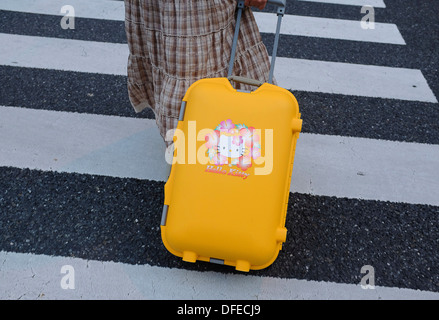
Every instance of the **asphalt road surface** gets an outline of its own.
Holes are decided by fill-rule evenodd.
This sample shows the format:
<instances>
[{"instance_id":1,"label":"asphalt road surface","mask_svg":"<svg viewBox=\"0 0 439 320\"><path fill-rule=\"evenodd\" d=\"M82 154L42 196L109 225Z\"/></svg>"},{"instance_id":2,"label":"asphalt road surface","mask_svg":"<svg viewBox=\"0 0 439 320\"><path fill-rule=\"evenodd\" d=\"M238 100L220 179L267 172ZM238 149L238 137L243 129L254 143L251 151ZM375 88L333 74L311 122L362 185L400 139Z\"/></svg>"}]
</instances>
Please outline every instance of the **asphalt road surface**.
<instances>
[{"instance_id":1,"label":"asphalt road surface","mask_svg":"<svg viewBox=\"0 0 439 320\"><path fill-rule=\"evenodd\" d=\"M63 1L1 0L0 8L0 299L7 299L398 299L439 299L439 19L439 2L428 0L353 0L287 1L275 73L279 85L292 91L298 100L303 120L303 129L298 141L286 222L288 237L275 263L266 269L243 274L230 267L201 262L187 263L169 253L161 243L160 222L164 198L163 189L169 169L164 160L164 147L151 110L135 114L127 97L126 76L127 47L124 26L124 2L111 0L69 1L75 11L74 29L61 28ZM270 26L274 8L269 6L255 13L264 41L271 53L274 29ZM375 28L362 29L361 22L367 14L361 7L367 4L373 5Z\"/></svg>"}]
</instances>

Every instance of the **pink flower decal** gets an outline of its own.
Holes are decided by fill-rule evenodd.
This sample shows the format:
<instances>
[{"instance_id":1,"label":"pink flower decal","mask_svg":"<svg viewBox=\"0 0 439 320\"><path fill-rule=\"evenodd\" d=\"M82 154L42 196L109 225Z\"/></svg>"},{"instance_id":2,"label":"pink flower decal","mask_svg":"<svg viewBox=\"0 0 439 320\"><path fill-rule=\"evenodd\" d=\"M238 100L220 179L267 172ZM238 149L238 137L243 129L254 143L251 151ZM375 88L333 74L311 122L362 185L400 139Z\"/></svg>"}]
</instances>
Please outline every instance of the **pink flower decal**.
<instances>
[{"instance_id":1,"label":"pink flower decal","mask_svg":"<svg viewBox=\"0 0 439 320\"><path fill-rule=\"evenodd\" d=\"M251 155L253 159L256 159L260 157L261 155L261 149L259 148L252 148L252 150Z\"/></svg>"},{"instance_id":2,"label":"pink flower decal","mask_svg":"<svg viewBox=\"0 0 439 320\"><path fill-rule=\"evenodd\" d=\"M228 159L227 157L222 155L218 153L213 157L213 163L215 163L217 165L221 165L228 164Z\"/></svg>"},{"instance_id":3,"label":"pink flower decal","mask_svg":"<svg viewBox=\"0 0 439 320\"><path fill-rule=\"evenodd\" d=\"M241 170L245 171L252 166L251 162L251 158L247 156L242 156L244 157L239 158L239 163L237 165Z\"/></svg>"},{"instance_id":4,"label":"pink flower decal","mask_svg":"<svg viewBox=\"0 0 439 320\"><path fill-rule=\"evenodd\" d=\"M238 135L239 136L233 136L232 141L232 143L238 146L242 144L243 142L243 137Z\"/></svg>"},{"instance_id":5,"label":"pink flower decal","mask_svg":"<svg viewBox=\"0 0 439 320\"><path fill-rule=\"evenodd\" d=\"M223 131L228 132L230 130L235 128L235 126L232 121L231 119L227 119L226 121L222 121L220 124L220 131Z\"/></svg>"},{"instance_id":6,"label":"pink flower decal","mask_svg":"<svg viewBox=\"0 0 439 320\"><path fill-rule=\"evenodd\" d=\"M213 148L215 148L218 144L219 132L217 131L213 131L205 136L206 146L208 149Z\"/></svg>"}]
</instances>

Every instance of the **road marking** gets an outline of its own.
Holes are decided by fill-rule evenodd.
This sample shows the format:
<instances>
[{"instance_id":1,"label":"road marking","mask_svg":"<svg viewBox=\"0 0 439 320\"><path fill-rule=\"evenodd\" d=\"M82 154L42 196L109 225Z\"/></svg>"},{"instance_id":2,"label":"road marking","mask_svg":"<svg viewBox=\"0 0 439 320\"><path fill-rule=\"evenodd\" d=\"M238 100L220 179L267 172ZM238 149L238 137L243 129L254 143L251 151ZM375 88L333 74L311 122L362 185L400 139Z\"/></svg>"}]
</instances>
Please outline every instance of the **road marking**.
<instances>
[{"instance_id":1,"label":"road marking","mask_svg":"<svg viewBox=\"0 0 439 320\"><path fill-rule=\"evenodd\" d=\"M4 34L0 33L0 43L9 44L0 47L0 63L4 65L35 68L40 68L60 70L120 75L127 75L127 69L128 48L127 44L107 43L101 42L39 37L8 34Z\"/></svg>"},{"instance_id":2,"label":"road marking","mask_svg":"<svg viewBox=\"0 0 439 320\"><path fill-rule=\"evenodd\" d=\"M363 138L302 133L298 141L294 166L291 191L296 192L341 197L421 204L439 205L439 169L439 145L401 142Z\"/></svg>"},{"instance_id":3,"label":"road marking","mask_svg":"<svg viewBox=\"0 0 439 320\"><path fill-rule=\"evenodd\" d=\"M278 57L276 61L275 76L280 86L288 89L328 93L408 100L414 101L437 102L436 98L425 79L420 70L414 69L387 67L301 59ZM6 34L0 34L0 42L9 44L0 48L0 60L2 65L84 72L120 75L127 75L127 66L128 48L126 44L122 44L29 36Z\"/></svg>"},{"instance_id":4,"label":"road marking","mask_svg":"<svg viewBox=\"0 0 439 320\"><path fill-rule=\"evenodd\" d=\"M387 23L381 23L375 22L375 29L365 29L361 28L361 19L355 20L351 20L333 19L317 17L303 16L285 15L282 21L281 30L281 34L289 35L326 38L368 42L372 42L404 45L406 44L396 25ZM260 32L273 33L276 28L276 19L268 13L260 13L256 12L254 13Z\"/></svg>"},{"instance_id":5,"label":"road marking","mask_svg":"<svg viewBox=\"0 0 439 320\"><path fill-rule=\"evenodd\" d=\"M347 5L362 6L367 5L372 6L378 8L386 8L384 1L380 0L297 0L299 1L314 2L325 3L334 4Z\"/></svg>"},{"instance_id":6,"label":"road marking","mask_svg":"<svg viewBox=\"0 0 439 320\"><path fill-rule=\"evenodd\" d=\"M63 16L67 13L61 13L61 8L67 4L73 6L75 12L75 17L108 20L124 21L125 17L124 5L124 1L80 0L71 0L67 1L63 0L22 0L18 1L14 0L2 0L0 3L0 10L15 11L36 14L42 14Z\"/></svg>"},{"instance_id":7,"label":"road marking","mask_svg":"<svg viewBox=\"0 0 439 320\"><path fill-rule=\"evenodd\" d=\"M96 299L159 299L172 300L176 299L187 300L253 300L257 299L280 300L312 300L365 299L369 300L386 299L410 299L435 300L439 299L439 293L401 288L383 287L376 285L374 289L364 289L358 284L346 284L329 282L254 276L250 274L226 274L210 271L204 272L181 269L175 269L146 265L133 265L122 263L86 260L78 258L18 253L0 251L1 270L0 277L0 299L8 300L23 299L28 300L63 299L79 299L83 300ZM74 289L60 287L63 277L73 276ZM61 273L62 266L69 266L67 271ZM358 269L359 280L362 274ZM189 282L191 289L187 290Z\"/></svg>"},{"instance_id":8,"label":"road marking","mask_svg":"<svg viewBox=\"0 0 439 320\"><path fill-rule=\"evenodd\" d=\"M285 15L282 24L281 34L350 40L397 44L405 44L404 40L401 35L396 25L387 23L375 23L375 29L362 29L360 24L361 16L359 11L359 19L354 21L348 20L321 18L306 16ZM75 13L75 17L84 18L124 21L125 17L124 7L124 3L119 1L104 1L100 0L96 1L75 0L68 3L73 6ZM61 7L65 5L65 1L53 0L40 1L26 0L17 1L15 0L3 0L0 4L0 10L5 10L22 12L63 16L65 14L60 11ZM255 18L261 32L273 33L275 29L276 20L273 13L255 12Z\"/></svg>"},{"instance_id":9,"label":"road marking","mask_svg":"<svg viewBox=\"0 0 439 320\"><path fill-rule=\"evenodd\" d=\"M0 166L7 166L65 172L72 172L163 181L167 180L169 168L164 159L165 147L154 120L29 109L1 106L0 111ZM439 205L439 145L399 142L361 138L301 133L296 150L295 160L290 191L307 194L422 204Z\"/></svg>"},{"instance_id":10,"label":"road marking","mask_svg":"<svg viewBox=\"0 0 439 320\"><path fill-rule=\"evenodd\" d=\"M275 74L279 86L295 91L306 91L328 93L360 96L382 98L386 98L437 103L438 101L429 86L421 71L416 69L399 68L323 61L277 57L276 59Z\"/></svg>"},{"instance_id":11,"label":"road marking","mask_svg":"<svg viewBox=\"0 0 439 320\"><path fill-rule=\"evenodd\" d=\"M43 170L48 171L61 171L89 173L123 177L133 177L157 180L163 180L169 170L168 166L163 160L165 149L154 120L53 111L8 107L0 107L0 165ZM132 163L127 166L127 161Z\"/></svg>"}]
</instances>

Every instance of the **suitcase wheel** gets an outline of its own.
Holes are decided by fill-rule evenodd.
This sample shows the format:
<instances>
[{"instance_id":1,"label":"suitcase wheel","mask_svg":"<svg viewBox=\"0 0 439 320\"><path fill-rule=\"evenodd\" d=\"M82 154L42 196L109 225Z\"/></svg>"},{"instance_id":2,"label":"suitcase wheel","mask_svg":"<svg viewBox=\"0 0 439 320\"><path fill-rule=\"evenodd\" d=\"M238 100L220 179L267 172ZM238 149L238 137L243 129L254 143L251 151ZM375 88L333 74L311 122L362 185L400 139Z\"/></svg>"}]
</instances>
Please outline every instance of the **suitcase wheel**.
<instances>
[{"instance_id":1,"label":"suitcase wheel","mask_svg":"<svg viewBox=\"0 0 439 320\"><path fill-rule=\"evenodd\" d=\"M183 261L195 263L197 259L197 254L194 252L188 251L184 251L183 254L183 258L182 256Z\"/></svg>"},{"instance_id":2,"label":"suitcase wheel","mask_svg":"<svg viewBox=\"0 0 439 320\"><path fill-rule=\"evenodd\" d=\"M250 263L247 261L241 260L237 260L236 263L236 270L245 272L249 272L250 268Z\"/></svg>"}]
</instances>

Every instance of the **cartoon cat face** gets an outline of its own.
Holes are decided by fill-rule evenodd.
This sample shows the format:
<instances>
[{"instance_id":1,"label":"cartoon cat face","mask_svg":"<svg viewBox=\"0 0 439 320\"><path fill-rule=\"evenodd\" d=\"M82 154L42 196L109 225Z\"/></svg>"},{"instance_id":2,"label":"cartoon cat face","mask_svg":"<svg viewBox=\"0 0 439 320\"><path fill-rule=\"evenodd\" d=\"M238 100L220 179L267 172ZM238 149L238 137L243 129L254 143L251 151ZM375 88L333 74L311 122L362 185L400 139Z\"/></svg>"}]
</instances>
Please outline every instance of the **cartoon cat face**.
<instances>
[{"instance_id":1,"label":"cartoon cat face","mask_svg":"<svg viewBox=\"0 0 439 320\"><path fill-rule=\"evenodd\" d=\"M231 119L224 120L215 128L213 132L209 132L205 137L207 152L211 164L222 165L227 164L230 166L236 166L244 171L252 166L252 159L256 159L260 157L260 137L254 127L248 127L244 124L234 124Z\"/></svg>"},{"instance_id":2,"label":"cartoon cat face","mask_svg":"<svg viewBox=\"0 0 439 320\"><path fill-rule=\"evenodd\" d=\"M244 155L245 149L245 144L241 135L230 135L221 133L219 138L218 145L218 152L221 156L229 158L238 158Z\"/></svg>"}]
</instances>

